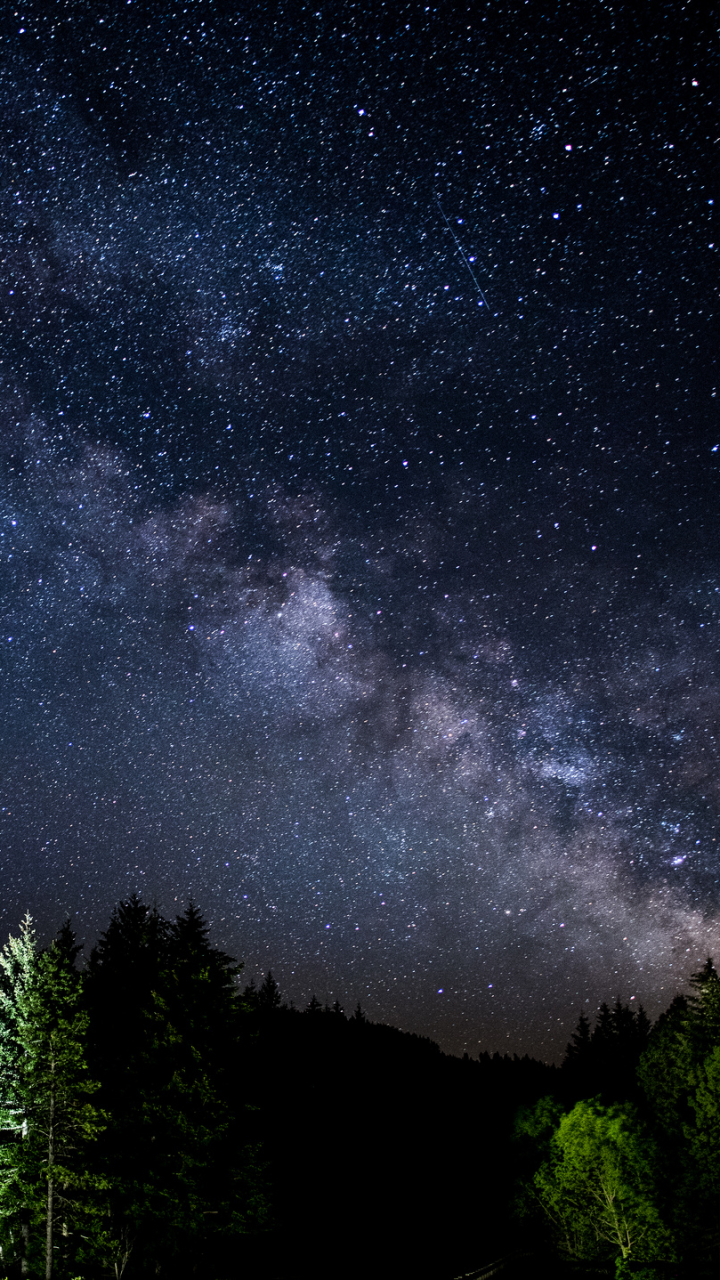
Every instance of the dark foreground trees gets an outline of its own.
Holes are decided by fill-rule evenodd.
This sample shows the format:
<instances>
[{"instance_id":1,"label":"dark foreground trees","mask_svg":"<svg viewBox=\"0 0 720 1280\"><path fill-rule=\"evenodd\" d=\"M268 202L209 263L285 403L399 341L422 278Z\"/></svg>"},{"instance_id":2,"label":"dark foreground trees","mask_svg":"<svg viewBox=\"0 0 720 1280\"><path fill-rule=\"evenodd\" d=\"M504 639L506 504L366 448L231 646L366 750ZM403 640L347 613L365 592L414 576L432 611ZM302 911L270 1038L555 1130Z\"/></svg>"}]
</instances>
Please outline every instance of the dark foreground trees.
<instances>
[{"instance_id":1,"label":"dark foreground trees","mask_svg":"<svg viewBox=\"0 0 720 1280\"><path fill-rule=\"evenodd\" d=\"M270 974L260 987L239 988L239 966L210 943L207 927L193 906L172 922L133 897L117 908L84 969L77 970L77 946L67 925L49 949L38 950L29 919L0 955L0 1275L61 1280L124 1280L161 1275L225 1280L298 1276L390 1277L411 1272L419 1280L467 1268L504 1245L508 1227L509 1135L515 1107L552 1088L556 1071L530 1059L448 1057L432 1041L371 1022L359 1007L351 1017L314 999L303 1013L288 1007Z\"/></svg>"},{"instance_id":2,"label":"dark foreground trees","mask_svg":"<svg viewBox=\"0 0 720 1280\"><path fill-rule=\"evenodd\" d=\"M101 1084L100 1102L108 1118L106 1130L96 1150L96 1168L109 1187L107 1236L118 1280L132 1256L136 1269L182 1272L232 1250L233 1238L262 1227L267 1212L258 1174L258 1154L253 1144L243 1076L245 1039L237 977L239 969L230 958L209 944L207 927L193 905L171 924L135 898L119 906L92 954L87 972L87 996L92 1028L91 1064Z\"/></svg>"},{"instance_id":3,"label":"dark foreground trees","mask_svg":"<svg viewBox=\"0 0 720 1280\"><path fill-rule=\"evenodd\" d=\"M28 917L0 955L0 1247L3 1272L35 1277L122 1276L131 1258L135 1274L191 1274L203 1265L229 1275L236 1238L262 1227L267 1211L242 1077L243 1025L235 964L209 943L207 928L194 906L170 924L135 898L117 908L83 975L76 967L78 948L67 924L50 947L40 952Z\"/></svg>"},{"instance_id":4,"label":"dark foreground trees","mask_svg":"<svg viewBox=\"0 0 720 1280\"><path fill-rule=\"evenodd\" d=\"M28 918L0 954L0 1276L55 1280L129 1280L160 1275L235 1280L377 1276L434 1280L464 1272L517 1247L522 1235L512 1207L514 1182L527 1246L558 1271L563 1259L618 1275L712 1275L720 1263L720 980L710 961L652 1028L642 1012L620 1004L602 1006L594 1027L581 1018L561 1071L526 1058L447 1056L431 1041L370 1021L359 1007L350 1016L313 998L303 1012L287 1006L273 977L241 990L239 966L210 943L207 926L193 906L172 922L133 897L117 909L83 970L71 930L65 925L49 948L39 950Z\"/></svg>"},{"instance_id":5,"label":"dark foreground trees","mask_svg":"<svg viewBox=\"0 0 720 1280\"><path fill-rule=\"evenodd\" d=\"M684 1254L698 1264L720 1266L720 980L711 960L693 977L690 996L677 998L655 1026L637 1072L661 1152L660 1192L666 1215L682 1244Z\"/></svg>"},{"instance_id":6,"label":"dark foreground trees","mask_svg":"<svg viewBox=\"0 0 720 1280\"><path fill-rule=\"evenodd\" d=\"M429 1039L371 1021L359 1007L347 1016L338 1004L324 1006L314 997L302 1011L286 1007L270 974L259 989L246 989L256 1036L253 1042L251 1095L259 1104L264 1148L271 1175L275 1226L263 1276L311 1277L315 1280L401 1280L439 1280L461 1274L511 1248L516 1229L509 1217L513 1154L509 1137L517 1104L532 1101L555 1086L558 1070L532 1059L489 1055L459 1058L444 1053Z\"/></svg>"}]
</instances>

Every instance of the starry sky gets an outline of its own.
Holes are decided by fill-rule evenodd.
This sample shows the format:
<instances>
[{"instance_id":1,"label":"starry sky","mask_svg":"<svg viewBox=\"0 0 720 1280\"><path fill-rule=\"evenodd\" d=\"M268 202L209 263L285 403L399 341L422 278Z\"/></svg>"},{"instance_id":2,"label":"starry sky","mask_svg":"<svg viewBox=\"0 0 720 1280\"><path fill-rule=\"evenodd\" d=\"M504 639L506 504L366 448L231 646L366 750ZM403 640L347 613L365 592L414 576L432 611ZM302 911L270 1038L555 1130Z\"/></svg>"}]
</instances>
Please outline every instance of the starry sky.
<instances>
[{"instance_id":1,"label":"starry sky","mask_svg":"<svg viewBox=\"0 0 720 1280\"><path fill-rule=\"evenodd\" d=\"M699 6L553 3L229 5L56 2L5 10L0 71L0 913L5 930L28 908L48 935L68 913L89 945L119 898L136 890L171 914L194 898L220 944L245 960L248 978L272 967L285 994L304 1005L312 994L435 1038L449 1051L508 1050L557 1057L580 1011L617 996L659 1011L709 952L720 956L719 528L717 387L717 34Z\"/></svg>"}]
</instances>

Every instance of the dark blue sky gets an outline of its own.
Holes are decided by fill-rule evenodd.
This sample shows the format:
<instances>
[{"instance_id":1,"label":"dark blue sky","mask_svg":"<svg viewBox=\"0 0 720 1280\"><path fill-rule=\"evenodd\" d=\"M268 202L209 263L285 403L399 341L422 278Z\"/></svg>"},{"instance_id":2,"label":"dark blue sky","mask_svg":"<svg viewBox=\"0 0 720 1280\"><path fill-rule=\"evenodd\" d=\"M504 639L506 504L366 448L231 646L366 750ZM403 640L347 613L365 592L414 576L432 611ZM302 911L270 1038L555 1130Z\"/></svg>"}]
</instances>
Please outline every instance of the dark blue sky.
<instances>
[{"instance_id":1,"label":"dark blue sky","mask_svg":"<svg viewBox=\"0 0 720 1280\"><path fill-rule=\"evenodd\" d=\"M192 896L251 975L271 966L287 996L339 1000L458 1049L501 1048L555 1055L582 1008L619 995L659 1009L718 942L718 509L716 159L717 34L679 4L656 5L644 18L619 5L325 6L156 6L31 3L5 19L0 128L0 590L2 594L0 874L3 924L12 930L27 907L48 932L69 912L89 943L119 897L136 889L171 913Z\"/></svg>"}]
</instances>

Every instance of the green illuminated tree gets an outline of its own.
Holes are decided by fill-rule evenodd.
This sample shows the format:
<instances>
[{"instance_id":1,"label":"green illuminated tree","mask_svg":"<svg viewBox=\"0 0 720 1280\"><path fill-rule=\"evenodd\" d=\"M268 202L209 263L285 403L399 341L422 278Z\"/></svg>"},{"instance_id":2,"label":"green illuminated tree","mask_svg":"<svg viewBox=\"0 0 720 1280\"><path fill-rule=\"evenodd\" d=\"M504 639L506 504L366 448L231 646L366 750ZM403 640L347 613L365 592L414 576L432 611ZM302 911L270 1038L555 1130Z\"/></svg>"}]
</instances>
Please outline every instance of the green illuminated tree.
<instances>
[{"instance_id":1,"label":"green illuminated tree","mask_svg":"<svg viewBox=\"0 0 720 1280\"><path fill-rule=\"evenodd\" d=\"M654 1150L632 1107L628 1103L605 1107L596 1100L580 1102L562 1117L549 1142L549 1153L532 1180L536 1197L553 1226L559 1249L566 1255L588 1261L616 1259L618 1263L670 1259L673 1255L673 1243L655 1205Z\"/></svg>"},{"instance_id":2,"label":"green illuminated tree","mask_svg":"<svg viewBox=\"0 0 720 1280\"><path fill-rule=\"evenodd\" d=\"M68 924L64 926L48 950L37 953L30 920L25 919L19 939L10 939L0 959L3 983L0 1063L6 1140L0 1151L0 1213L5 1233L4 1252L20 1258L22 1272L44 1270L46 1280L52 1280L58 1259L69 1264L87 1252L97 1217L102 1214L104 1181L88 1174L88 1150L103 1127L103 1118L93 1101L98 1086L89 1079L86 1057L88 1018L82 999L82 981L75 964L78 950Z\"/></svg>"},{"instance_id":3,"label":"green illuminated tree","mask_svg":"<svg viewBox=\"0 0 720 1280\"><path fill-rule=\"evenodd\" d=\"M22 1031L31 987L37 966L36 941L31 917L27 913L21 924L18 938L11 936L0 954L0 1121L2 1140L0 1147L0 1229L2 1233L2 1254L4 1260L19 1259L22 1276L27 1274L28 1265L30 1215L29 1192L24 1183L16 1147L28 1134L28 1108L22 1082L25 1049Z\"/></svg>"}]
</instances>

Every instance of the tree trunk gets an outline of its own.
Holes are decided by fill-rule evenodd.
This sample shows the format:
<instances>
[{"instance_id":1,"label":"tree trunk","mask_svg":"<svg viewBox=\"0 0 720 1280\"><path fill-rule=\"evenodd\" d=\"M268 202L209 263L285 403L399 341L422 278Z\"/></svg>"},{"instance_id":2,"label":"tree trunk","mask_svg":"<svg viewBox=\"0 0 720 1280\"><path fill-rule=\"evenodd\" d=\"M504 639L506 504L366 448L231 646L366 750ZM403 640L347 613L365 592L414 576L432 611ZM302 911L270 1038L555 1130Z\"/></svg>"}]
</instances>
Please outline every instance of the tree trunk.
<instances>
[{"instance_id":1,"label":"tree trunk","mask_svg":"<svg viewBox=\"0 0 720 1280\"><path fill-rule=\"evenodd\" d=\"M55 1135L54 1131L55 1109L55 1100L54 1081L52 1081L50 1090L48 1124L48 1179L47 1202L46 1231L46 1255L45 1280L52 1280L53 1268L53 1227L54 1205L54 1179L53 1174L55 1151ZM54 1059L51 1063L51 1077L54 1076Z\"/></svg>"},{"instance_id":2,"label":"tree trunk","mask_svg":"<svg viewBox=\"0 0 720 1280\"><path fill-rule=\"evenodd\" d=\"M115 1261L114 1265L116 1280L121 1280L129 1259L133 1246L133 1239L130 1234L129 1228L123 1228L120 1233L118 1246L120 1255Z\"/></svg>"},{"instance_id":3,"label":"tree trunk","mask_svg":"<svg viewBox=\"0 0 720 1280\"><path fill-rule=\"evenodd\" d=\"M23 1215L21 1225L21 1277L26 1278L29 1274L29 1264L28 1260L29 1246L29 1224L27 1211L23 1211Z\"/></svg>"},{"instance_id":4,"label":"tree trunk","mask_svg":"<svg viewBox=\"0 0 720 1280\"><path fill-rule=\"evenodd\" d=\"M53 1262L53 1213L54 1181L51 1175L48 1179L47 1209L46 1230L46 1257L45 1280L52 1280Z\"/></svg>"}]
</instances>

